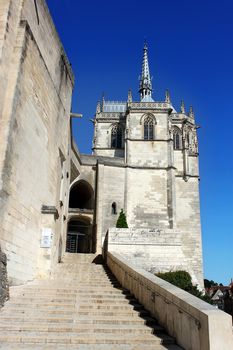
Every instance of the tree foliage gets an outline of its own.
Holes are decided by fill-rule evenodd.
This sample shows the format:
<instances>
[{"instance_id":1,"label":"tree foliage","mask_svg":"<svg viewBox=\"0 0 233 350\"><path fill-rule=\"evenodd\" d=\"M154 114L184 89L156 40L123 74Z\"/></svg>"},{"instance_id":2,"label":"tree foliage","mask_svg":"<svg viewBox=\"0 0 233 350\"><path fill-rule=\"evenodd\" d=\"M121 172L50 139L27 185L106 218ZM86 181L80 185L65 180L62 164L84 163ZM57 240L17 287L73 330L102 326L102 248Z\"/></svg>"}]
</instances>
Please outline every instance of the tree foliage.
<instances>
[{"instance_id":1,"label":"tree foliage","mask_svg":"<svg viewBox=\"0 0 233 350\"><path fill-rule=\"evenodd\" d=\"M216 286L219 284L217 283L212 280L204 279L204 287L207 288L211 288L212 286ZM221 286L221 283L220 284Z\"/></svg>"},{"instance_id":2,"label":"tree foliage","mask_svg":"<svg viewBox=\"0 0 233 350\"><path fill-rule=\"evenodd\" d=\"M211 304L212 302L209 296L203 294L197 287L192 284L192 280L190 275L188 272L180 270L180 271L169 272L163 273L158 273L157 276L180 288L201 299Z\"/></svg>"},{"instance_id":3,"label":"tree foliage","mask_svg":"<svg viewBox=\"0 0 233 350\"><path fill-rule=\"evenodd\" d=\"M125 213L124 212L122 208L121 210L116 224L116 228L128 228L128 226Z\"/></svg>"}]
</instances>

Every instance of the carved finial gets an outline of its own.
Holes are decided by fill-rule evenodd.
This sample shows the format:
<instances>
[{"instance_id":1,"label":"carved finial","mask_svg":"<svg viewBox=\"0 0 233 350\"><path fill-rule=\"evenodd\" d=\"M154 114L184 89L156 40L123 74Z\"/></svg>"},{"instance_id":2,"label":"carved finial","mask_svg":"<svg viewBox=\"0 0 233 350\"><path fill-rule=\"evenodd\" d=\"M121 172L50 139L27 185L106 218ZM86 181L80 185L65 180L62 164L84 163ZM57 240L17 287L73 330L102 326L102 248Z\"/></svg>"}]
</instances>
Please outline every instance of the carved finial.
<instances>
[{"instance_id":1,"label":"carved finial","mask_svg":"<svg viewBox=\"0 0 233 350\"><path fill-rule=\"evenodd\" d=\"M169 90L167 89L165 93L165 102L167 103L171 103L170 94Z\"/></svg>"},{"instance_id":2,"label":"carved finial","mask_svg":"<svg viewBox=\"0 0 233 350\"><path fill-rule=\"evenodd\" d=\"M103 111L103 109L105 101L104 92L102 94L101 110Z\"/></svg>"},{"instance_id":3,"label":"carved finial","mask_svg":"<svg viewBox=\"0 0 233 350\"><path fill-rule=\"evenodd\" d=\"M99 114L101 111L101 106L100 101L98 101L96 109L96 114Z\"/></svg>"},{"instance_id":4,"label":"carved finial","mask_svg":"<svg viewBox=\"0 0 233 350\"><path fill-rule=\"evenodd\" d=\"M185 114L185 107L184 100L181 100L181 113Z\"/></svg>"},{"instance_id":5,"label":"carved finial","mask_svg":"<svg viewBox=\"0 0 233 350\"><path fill-rule=\"evenodd\" d=\"M132 102L132 92L130 88L128 91L128 97L127 102L130 103Z\"/></svg>"},{"instance_id":6,"label":"carved finial","mask_svg":"<svg viewBox=\"0 0 233 350\"><path fill-rule=\"evenodd\" d=\"M190 106L189 115L189 117L194 118L193 106Z\"/></svg>"}]
</instances>

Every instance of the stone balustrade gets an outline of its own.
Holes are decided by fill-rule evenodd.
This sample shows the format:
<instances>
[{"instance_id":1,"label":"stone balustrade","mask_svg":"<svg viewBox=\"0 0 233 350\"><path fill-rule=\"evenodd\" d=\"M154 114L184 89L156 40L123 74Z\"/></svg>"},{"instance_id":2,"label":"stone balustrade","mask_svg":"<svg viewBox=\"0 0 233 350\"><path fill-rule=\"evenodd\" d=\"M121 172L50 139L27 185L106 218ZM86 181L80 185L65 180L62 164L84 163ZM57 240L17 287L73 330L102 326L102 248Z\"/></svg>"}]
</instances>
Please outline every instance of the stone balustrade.
<instances>
[{"instance_id":1,"label":"stone balustrade","mask_svg":"<svg viewBox=\"0 0 233 350\"><path fill-rule=\"evenodd\" d=\"M144 270L136 267L131 263L116 253L108 252L106 256L107 265L123 287L128 289L139 301L145 308L151 312L152 316L156 318L161 325L165 327L167 331L171 336L175 337L178 344L187 350L226 350L233 349L232 320L231 316L203 301Z\"/></svg>"}]
</instances>

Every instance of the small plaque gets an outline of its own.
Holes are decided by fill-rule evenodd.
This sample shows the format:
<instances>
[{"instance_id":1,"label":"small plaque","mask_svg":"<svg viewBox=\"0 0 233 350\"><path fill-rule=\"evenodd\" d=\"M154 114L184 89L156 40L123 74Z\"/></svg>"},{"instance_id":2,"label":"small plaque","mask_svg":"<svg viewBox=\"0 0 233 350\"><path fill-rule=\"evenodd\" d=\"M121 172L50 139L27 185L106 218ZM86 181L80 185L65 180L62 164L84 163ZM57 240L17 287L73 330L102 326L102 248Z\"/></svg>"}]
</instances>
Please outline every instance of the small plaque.
<instances>
[{"instance_id":1,"label":"small plaque","mask_svg":"<svg viewBox=\"0 0 233 350\"><path fill-rule=\"evenodd\" d=\"M43 248L49 248L51 247L52 237L53 236L52 229L48 228L44 228L42 229L41 238L41 242L40 247Z\"/></svg>"}]
</instances>

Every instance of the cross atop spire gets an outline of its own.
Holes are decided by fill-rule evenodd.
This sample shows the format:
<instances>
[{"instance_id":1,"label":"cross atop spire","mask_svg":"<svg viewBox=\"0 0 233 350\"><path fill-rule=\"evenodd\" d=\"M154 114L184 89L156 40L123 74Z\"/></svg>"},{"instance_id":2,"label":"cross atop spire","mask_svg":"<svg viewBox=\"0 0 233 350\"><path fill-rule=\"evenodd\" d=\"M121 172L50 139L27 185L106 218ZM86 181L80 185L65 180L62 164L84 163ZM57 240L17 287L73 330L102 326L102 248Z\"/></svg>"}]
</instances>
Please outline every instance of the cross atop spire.
<instances>
[{"instance_id":1,"label":"cross atop spire","mask_svg":"<svg viewBox=\"0 0 233 350\"><path fill-rule=\"evenodd\" d=\"M140 94L140 98L142 102L153 102L153 100L151 96L152 94L152 84L149 70L148 55L148 49L146 41L145 41L143 50L143 54L142 69L140 80L140 86L139 90Z\"/></svg>"}]
</instances>

